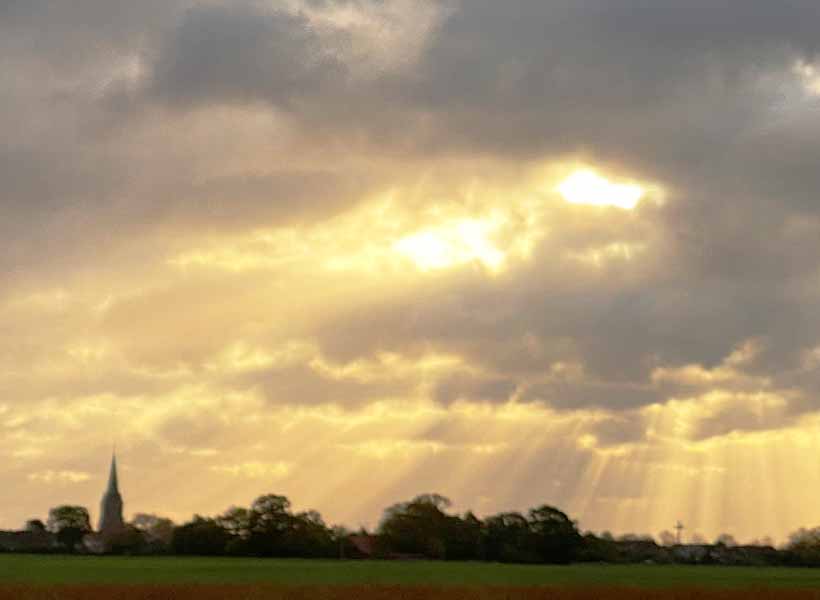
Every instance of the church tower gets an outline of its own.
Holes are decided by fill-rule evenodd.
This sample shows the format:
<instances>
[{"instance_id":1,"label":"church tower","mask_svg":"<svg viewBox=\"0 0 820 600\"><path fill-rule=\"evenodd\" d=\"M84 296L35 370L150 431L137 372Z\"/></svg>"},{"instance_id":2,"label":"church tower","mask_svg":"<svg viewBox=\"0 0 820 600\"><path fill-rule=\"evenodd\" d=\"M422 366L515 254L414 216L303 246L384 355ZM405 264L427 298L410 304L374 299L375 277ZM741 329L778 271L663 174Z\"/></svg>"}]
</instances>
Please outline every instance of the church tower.
<instances>
[{"instance_id":1,"label":"church tower","mask_svg":"<svg viewBox=\"0 0 820 600\"><path fill-rule=\"evenodd\" d=\"M108 486L102 498L100 508L100 517L98 527L98 532L104 536L115 534L121 531L125 528L123 517L123 501L118 489L118 484L116 460L116 456L112 455Z\"/></svg>"}]
</instances>

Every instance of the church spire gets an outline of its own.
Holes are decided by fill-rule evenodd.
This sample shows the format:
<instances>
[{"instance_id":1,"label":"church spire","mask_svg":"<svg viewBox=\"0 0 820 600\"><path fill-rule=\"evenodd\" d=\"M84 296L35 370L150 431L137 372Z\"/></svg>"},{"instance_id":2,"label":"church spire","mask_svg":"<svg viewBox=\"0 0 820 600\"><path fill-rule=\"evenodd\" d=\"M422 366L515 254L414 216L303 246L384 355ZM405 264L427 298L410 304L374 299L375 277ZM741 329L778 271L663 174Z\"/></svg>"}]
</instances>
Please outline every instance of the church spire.
<instances>
[{"instance_id":1,"label":"church spire","mask_svg":"<svg viewBox=\"0 0 820 600\"><path fill-rule=\"evenodd\" d=\"M112 452L111 462L107 489L103 495L100 506L99 532L104 536L116 535L123 530L125 526L122 514L123 510L123 501L118 488L118 481L116 457L116 453Z\"/></svg>"},{"instance_id":2,"label":"church spire","mask_svg":"<svg viewBox=\"0 0 820 600\"><path fill-rule=\"evenodd\" d=\"M112 452L112 458L111 462L107 492L117 494L119 493L118 486L117 468L116 461L116 456L115 452Z\"/></svg>"}]
</instances>

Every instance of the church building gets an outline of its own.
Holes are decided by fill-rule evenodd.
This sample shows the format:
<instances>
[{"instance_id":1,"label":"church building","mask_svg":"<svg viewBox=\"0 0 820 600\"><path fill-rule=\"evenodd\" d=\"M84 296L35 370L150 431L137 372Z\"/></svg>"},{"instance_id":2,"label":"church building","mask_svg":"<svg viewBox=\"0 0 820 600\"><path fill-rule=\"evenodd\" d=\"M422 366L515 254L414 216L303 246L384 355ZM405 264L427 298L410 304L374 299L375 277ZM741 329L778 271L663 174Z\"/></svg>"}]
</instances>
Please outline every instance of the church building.
<instances>
[{"instance_id":1,"label":"church building","mask_svg":"<svg viewBox=\"0 0 820 600\"><path fill-rule=\"evenodd\" d=\"M123 531L125 527L123 516L123 501L118 488L118 481L116 456L112 454L112 458L107 488L102 498L100 506L100 515L98 525L98 532L105 538L115 535Z\"/></svg>"},{"instance_id":2,"label":"church building","mask_svg":"<svg viewBox=\"0 0 820 600\"><path fill-rule=\"evenodd\" d=\"M112 455L108 483L100 503L100 513L97 531L86 536L83 541L87 550L92 553L105 553L111 551L113 545L127 529L123 517L123 500L119 491L118 482L116 455Z\"/></svg>"}]
</instances>

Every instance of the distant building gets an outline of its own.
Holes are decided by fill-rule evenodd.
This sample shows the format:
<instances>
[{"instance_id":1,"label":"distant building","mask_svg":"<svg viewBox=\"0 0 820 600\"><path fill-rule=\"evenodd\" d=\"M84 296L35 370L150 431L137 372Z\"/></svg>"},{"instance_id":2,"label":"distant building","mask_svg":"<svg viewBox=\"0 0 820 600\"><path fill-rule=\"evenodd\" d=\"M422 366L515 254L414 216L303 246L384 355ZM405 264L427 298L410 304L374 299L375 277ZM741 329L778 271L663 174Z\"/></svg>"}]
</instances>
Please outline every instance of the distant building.
<instances>
[{"instance_id":1,"label":"distant building","mask_svg":"<svg viewBox=\"0 0 820 600\"><path fill-rule=\"evenodd\" d=\"M123 500L118 487L118 480L116 456L112 454L108 483L100 504L100 515L98 523L98 531L88 535L84 538L83 542L87 550L93 553L104 553L110 551L112 543L126 531L126 527L123 516Z\"/></svg>"},{"instance_id":2,"label":"distant building","mask_svg":"<svg viewBox=\"0 0 820 600\"><path fill-rule=\"evenodd\" d=\"M98 532L104 537L108 537L116 535L120 533L125 529L125 525L123 517L123 501L118 488L118 482L116 456L113 454L111 463L107 488L102 498L100 506L100 516L98 526Z\"/></svg>"}]
</instances>

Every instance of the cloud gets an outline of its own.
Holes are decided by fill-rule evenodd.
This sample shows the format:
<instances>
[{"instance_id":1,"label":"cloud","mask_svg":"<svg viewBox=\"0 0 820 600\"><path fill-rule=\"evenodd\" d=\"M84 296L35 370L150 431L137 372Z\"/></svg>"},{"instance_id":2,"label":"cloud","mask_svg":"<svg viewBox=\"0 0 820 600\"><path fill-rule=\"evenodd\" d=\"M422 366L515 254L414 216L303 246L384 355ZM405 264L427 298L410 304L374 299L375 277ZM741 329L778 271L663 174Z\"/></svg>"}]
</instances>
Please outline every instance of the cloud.
<instances>
[{"instance_id":1,"label":"cloud","mask_svg":"<svg viewBox=\"0 0 820 600\"><path fill-rule=\"evenodd\" d=\"M48 470L46 471L32 473L28 475L28 480L35 482L41 482L47 484L57 483L68 484L83 482L91 479L91 475L83 472L69 471L56 471Z\"/></svg>"},{"instance_id":2,"label":"cloud","mask_svg":"<svg viewBox=\"0 0 820 600\"><path fill-rule=\"evenodd\" d=\"M292 465L286 462L279 461L271 465L260 462L252 462L254 461L233 465L216 465L211 467L211 470L217 473L237 477L245 477L253 479L265 479L269 480L285 477L292 469Z\"/></svg>"},{"instance_id":3,"label":"cloud","mask_svg":"<svg viewBox=\"0 0 820 600\"><path fill-rule=\"evenodd\" d=\"M247 3L233 6L219 4L194 6L186 12L175 32L161 52L159 60L154 69L151 85L153 93L174 102L246 102L263 99L288 107L292 103L303 102L313 96L322 96L325 89L336 87L334 80L344 77L344 67L335 56L327 52L305 16L273 10L268 11Z\"/></svg>"}]
</instances>

